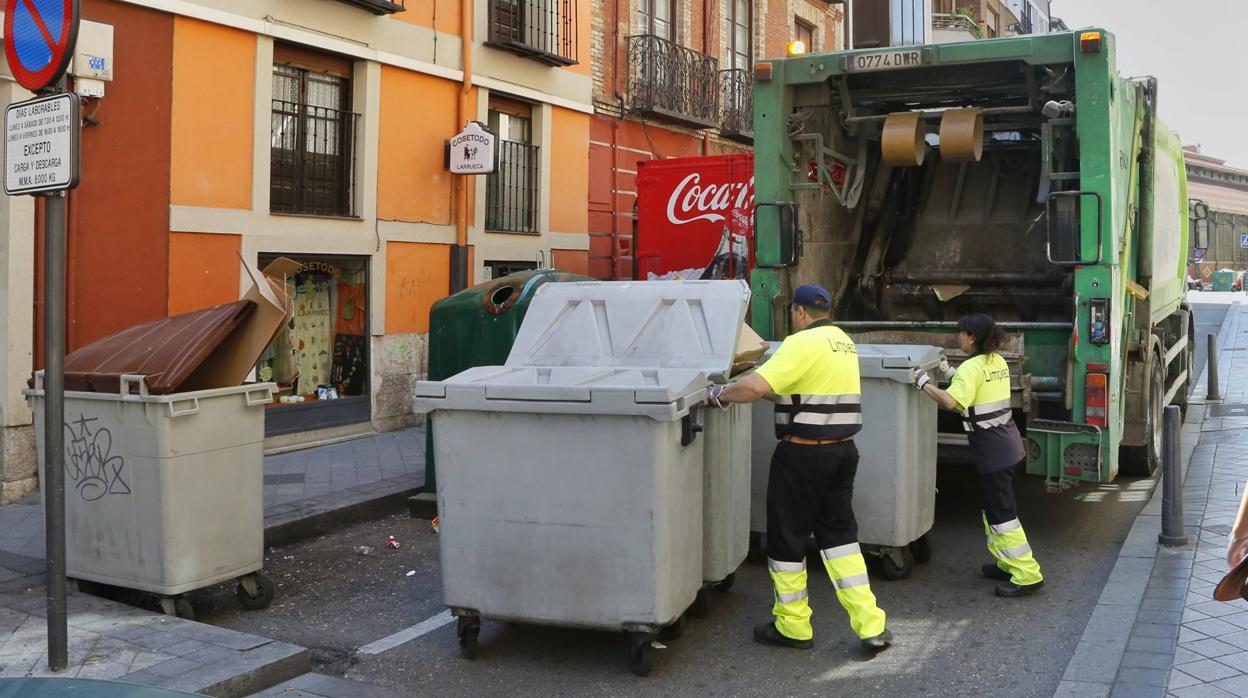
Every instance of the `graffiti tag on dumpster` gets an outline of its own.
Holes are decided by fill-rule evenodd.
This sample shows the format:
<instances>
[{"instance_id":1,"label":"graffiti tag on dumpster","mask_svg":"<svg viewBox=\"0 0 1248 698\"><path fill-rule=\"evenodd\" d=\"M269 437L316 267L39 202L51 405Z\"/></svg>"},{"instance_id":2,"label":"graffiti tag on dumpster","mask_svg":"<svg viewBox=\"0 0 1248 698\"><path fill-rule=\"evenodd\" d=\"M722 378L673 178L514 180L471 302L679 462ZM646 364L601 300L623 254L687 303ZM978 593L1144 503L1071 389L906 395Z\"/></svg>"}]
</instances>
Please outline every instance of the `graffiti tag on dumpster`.
<instances>
[{"instance_id":1,"label":"graffiti tag on dumpster","mask_svg":"<svg viewBox=\"0 0 1248 698\"><path fill-rule=\"evenodd\" d=\"M107 428L97 427L93 430L91 425L98 418L87 418L81 413L79 419L66 423L67 437L65 458L67 475L84 501L96 501L107 495L131 495L131 490L123 478L124 460L121 456L111 454L112 434Z\"/></svg>"}]
</instances>

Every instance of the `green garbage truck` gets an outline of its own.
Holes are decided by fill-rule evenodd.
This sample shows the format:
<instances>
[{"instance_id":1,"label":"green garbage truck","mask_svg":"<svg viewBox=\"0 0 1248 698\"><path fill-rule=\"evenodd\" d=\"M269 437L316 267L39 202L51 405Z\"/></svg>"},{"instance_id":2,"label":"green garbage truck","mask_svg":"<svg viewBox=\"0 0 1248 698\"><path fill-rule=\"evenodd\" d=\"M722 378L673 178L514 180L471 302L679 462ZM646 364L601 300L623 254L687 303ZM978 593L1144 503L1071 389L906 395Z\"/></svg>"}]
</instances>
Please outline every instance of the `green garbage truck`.
<instances>
[{"instance_id":1,"label":"green garbage truck","mask_svg":"<svg viewBox=\"0 0 1248 698\"><path fill-rule=\"evenodd\" d=\"M1024 432L1028 473L1045 476L1056 489L1072 481L1109 482L1119 474L1151 475L1161 460L1163 406L1185 405L1193 376L1194 320L1184 296L1189 227L1203 237L1207 222L1191 223L1181 142L1157 117L1159 87L1155 78L1123 79L1116 70L1114 36L1101 29L958 43L787 56L755 64L755 254L751 323L764 338L780 338L788 332L785 304L792 288L804 282L821 282L835 294L834 320L862 342L943 345L957 364L956 321L967 312L988 312L1007 329L1015 416ZM941 445L955 448L965 440L955 415L941 415Z\"/></svg>"}]
</instances>

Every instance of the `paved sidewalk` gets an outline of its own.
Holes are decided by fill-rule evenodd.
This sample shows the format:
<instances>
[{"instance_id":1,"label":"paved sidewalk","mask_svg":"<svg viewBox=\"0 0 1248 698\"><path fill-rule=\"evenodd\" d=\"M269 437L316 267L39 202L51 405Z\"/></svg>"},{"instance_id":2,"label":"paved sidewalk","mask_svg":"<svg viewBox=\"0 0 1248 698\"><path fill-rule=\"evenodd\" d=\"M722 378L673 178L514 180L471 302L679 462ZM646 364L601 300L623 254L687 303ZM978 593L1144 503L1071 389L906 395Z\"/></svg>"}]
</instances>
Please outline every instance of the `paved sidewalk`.
<instances>
[{"instance_id":1,"label":"paved sidewalk","mask_svg":"<svg viewBox=\"0 0 1248 698\"><path fill-rule=\"evenodd\" d=\"M119 680L219 696L270 695L357 698L387 695L385 691L364 684L312 674L306 648L157 614L71 590L69 598L69 669L54 675L47 671L43 515L37 494L16 505L0 507L0 677L35 675ZM424 482L424 429L417 428L271 456L265 459L265 544L276 545L389 510L402 509L409 495Z\"/></svg>"},{"instance_id":2,"label":"paved sidewalk","mask_svg":"<svg viewBox=\"0 0 1248 698\"><path fill-rule=\"evenodd\" d=\"M1056 694L1062 696L1174 696L1179 698L1248 696L1248 601L1219 602L1212 599L1213 588L1226 572L1225 543L1248 477L1248 349L1248 305L1232 305L1219 335L1219 376L1223 401L1192 405L1183 433L1187 468L1183 491L1184 517L1189 545L1170 548L1159 545L1161 488L1157 489L1131 531ZM1203 376L1192 394L1199 401L1207 392Z\"/></svg>"}]
</instances>

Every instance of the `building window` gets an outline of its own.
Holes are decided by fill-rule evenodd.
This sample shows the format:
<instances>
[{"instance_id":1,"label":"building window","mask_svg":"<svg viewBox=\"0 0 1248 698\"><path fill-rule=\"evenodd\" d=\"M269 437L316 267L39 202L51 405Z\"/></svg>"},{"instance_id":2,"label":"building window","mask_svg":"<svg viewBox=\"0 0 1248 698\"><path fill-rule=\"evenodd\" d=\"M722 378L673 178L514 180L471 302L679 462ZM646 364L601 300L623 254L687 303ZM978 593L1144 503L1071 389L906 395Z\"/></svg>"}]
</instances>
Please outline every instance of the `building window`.
<instances>
[{"instance_id":1,"label":"building window","mask_svg":"<svg viewBox=\"0 0 1248 698\"><path fill-rule=\"evenodd\" d=\"M729 0L729 14L727 18L727 31L729 42L729 69L750 70L753 62L752 41L753 28L752 3L748 0Z\"/></svg>"},{"instance_id":2,"label":"building window","mask_svg":"<svg viewBox=\"0 0 1248 698\"><path fill-rule=\"evenodd\" d=\"M890 46L916 45L925 43L924 10L924 0L890 0L890 14L889 18L890 34Z\"/></svg>"},{"instance_id":3,"label":"building window","mask_svg":"<svg viewBox=\"0 0 1248 698\"><path fill-rule=\"evenodd\" d=\"M357 115L351 112L351 64L348 60L291 47L277 46L275 50L272 97L271 168L270 208L274 213L354 217L353 185L355 130Z\"/></svg>"},{"instance_id":4,"label":"building window","mask_svg":"<svg viewBox=\"0 0 1248 698\"><path fill-rule=\"evenodd\" d=\"M799 18L795 18L795 25L794 38L802 43L806 50L813 53L816 50L814 42L815 38L815 26Z\"/></svg>"},{"instance_id":5,"label":"building window","mask_svg":"<svg viewBox=\"0 0 1248 698\"><path fill-rule=\"evenodd\" d=\"M279 257L287 257L302 264L300 271L287 280L295 289L293 320L281 329L256 366L256 376L259 381L277 383L278 390L266 418L266 435L290 433L368 421L371 417L371 403L369 395L368 257L326 256L291 254L262 254L259 261L262 268Z\"/></svg>"},{"instance_id":6,"label":"building window","mask_svg":"<svg viewBox=\"0 0 1248 698\"><path fill-rule=\"evenodd\" d=\"M999 26L1000 22L999 15L996 11L988 7L986 15L986 34L987 38L994 38L998 36L999 32Z\"/></svg>"},{"instance_id":7,"label":"building window","mask_svg":"<svg viewBox=\"0 0 1248 698\"><path fill-rule=\"evenodd\" d=\"M537 263L533 261L510 261L488 260L484 264L487 276L486 280L498 279L513 274L520 272L534 270L538 268Z\"/></svg>"},{"instance_id":8,"label":"building window","mask_svg":"<svg viewBox=\"0 0 1248 698\"><path fill-rule=\"evenodd\" d=\"M551 65L570 65L577 63L577 0L489 0L489 36L486 43Z\"/></svg>"},{"instance_id":9,"label":"building window","mask_svg":"<svg viewBox=\"0 0 1248 698\"><path fill-rule=\"evenodd\" d=\"M638 0L637 6L641 25L641 33L653 35L673 42L677 39L674 24L676 16L676 0Z\"/></svg>"},{"instance_id":10,"label":"building window","mask_svg":"<svg viewBox=\"0 0 1248 698\"><path fill-rule=\"evenodd\" d=\"M526 233L538 233L538 208L539 148L532 144L532 114L529 105L491 98L489 112L489 128L499 139L498 165L495 172L487 176L486 229L492 231Z\"/></svg>"}]
</instances>

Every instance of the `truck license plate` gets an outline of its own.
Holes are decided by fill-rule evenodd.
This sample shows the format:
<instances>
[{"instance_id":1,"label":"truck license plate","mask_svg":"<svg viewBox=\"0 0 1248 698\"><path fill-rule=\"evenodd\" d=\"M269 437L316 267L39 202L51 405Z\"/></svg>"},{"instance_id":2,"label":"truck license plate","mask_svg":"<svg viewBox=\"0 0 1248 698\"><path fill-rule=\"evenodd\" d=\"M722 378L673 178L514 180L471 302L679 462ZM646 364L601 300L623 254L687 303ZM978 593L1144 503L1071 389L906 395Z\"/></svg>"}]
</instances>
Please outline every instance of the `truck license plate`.
<instances>
[{"instance_id":1,"label":"truck license plate","mask_svg":"<svg viewBox=\"0 0 1248 698\"><path fill-rule=\"evenodd\" d=\"M853 72L861 72L902 68L920 67L922 63L921 51L917 49L857 54L849 55L848 60L848 71Z\"/></svg>"}]
</instances>

